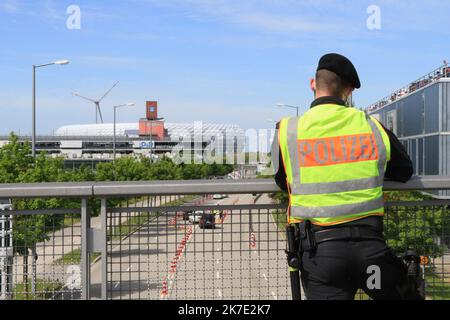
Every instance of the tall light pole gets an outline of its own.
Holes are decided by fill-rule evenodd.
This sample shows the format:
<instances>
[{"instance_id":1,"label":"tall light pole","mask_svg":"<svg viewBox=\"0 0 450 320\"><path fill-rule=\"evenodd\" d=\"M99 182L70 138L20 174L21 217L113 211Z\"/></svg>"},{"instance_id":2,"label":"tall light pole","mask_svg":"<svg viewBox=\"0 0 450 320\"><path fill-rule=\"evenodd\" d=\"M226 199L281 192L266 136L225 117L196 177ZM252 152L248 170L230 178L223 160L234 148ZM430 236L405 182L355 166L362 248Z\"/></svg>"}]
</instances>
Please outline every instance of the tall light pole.
<instances>
[{"instance_id":1,"label":"tall light pole","mask_svg":"<svg viewBox=\"0 0 450 320\"><path fill-rule=\"evenodd\" d=\"M299 108L298 106L294 106L285 104L278 103L277 106L278 107L286 107L296 109L296 114L298 118L299 115Z\"/></svg>"},{"instance_id":2,"label":"tall light pole","mask_svg":"<svg viewBox=\"0 0 450 320\"><path fill-rule=\"evenodd\" d=\"M36 155L36 69L39 68L54 65L65 65L69 64L69 60L59 60L50 63L39 65L33 65L32 68L32 157L34 158Z\"/></svg>"},{"instance_id":3,"label":"tall light pole","mask_svg":"<svg viewBox=\"0 0 450 320\"><path fill-rule=\"evenodd\" d=\"M135 105L135 103L126 103L128 104L117 105L119 106L114 106L114 115L113 134L113 163L115 166L116 154L116 111L118 108L125 107L130 107Z\"/></svg>"}]
</instances>

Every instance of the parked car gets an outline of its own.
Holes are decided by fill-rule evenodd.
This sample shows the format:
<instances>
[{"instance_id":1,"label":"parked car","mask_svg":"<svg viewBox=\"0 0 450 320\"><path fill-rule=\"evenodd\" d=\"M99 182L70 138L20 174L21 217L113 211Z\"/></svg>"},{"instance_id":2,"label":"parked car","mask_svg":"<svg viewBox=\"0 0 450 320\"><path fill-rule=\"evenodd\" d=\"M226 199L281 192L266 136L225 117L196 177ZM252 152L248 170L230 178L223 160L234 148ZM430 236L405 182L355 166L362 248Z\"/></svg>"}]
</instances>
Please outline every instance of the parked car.
<instances>
[{"instance_id":1,"label":"parked car","mask_svg":"<svg viewBox=\"0 0 450 320\"><path fill-rule=\"evenodd\" d=\"M204 213L203 211L194 211L196 212L192 212L189 216L189 222L193 224L195 224L199 223L201 218Z\"/></svg>"},{"instance_id":2,"label":"parked car","mask_svg":"<svg viewBox=\"0 0 450 320\"><path fill-rule=\"evenodd\" d=\"M214 194L213 197L213 199L222 199L226 198L226 195L222 194Z\"/></svg>"},{"instance_id":3,"label":"parked car","mask_svg":"<svg viewBox=\"0 0 450 320\"><path fill-rule=\"evenodd\" d=\"M204 228L215 228L215 215L210 213L204 213L201 217L199 223L199 227L203 229Z\"/></svg>"}]
</instances>

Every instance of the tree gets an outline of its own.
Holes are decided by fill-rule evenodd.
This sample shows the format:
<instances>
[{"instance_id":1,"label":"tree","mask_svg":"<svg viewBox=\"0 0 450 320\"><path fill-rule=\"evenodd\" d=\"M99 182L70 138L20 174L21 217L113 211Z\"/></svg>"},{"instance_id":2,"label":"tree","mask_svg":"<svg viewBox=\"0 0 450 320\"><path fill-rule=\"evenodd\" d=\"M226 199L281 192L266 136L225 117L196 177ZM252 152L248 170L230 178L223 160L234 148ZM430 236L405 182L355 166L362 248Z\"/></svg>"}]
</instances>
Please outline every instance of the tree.
<instances>
[{"instance_id":1,"label":"tree","mask_svg":"<svg viewBox=\"0 0 450 320\"><path fill-rule=\"evenodd\" d=\"M31 155L31 147L29 142L20 143L17 136L11 132L8 143L0 149L0 182L5 183L38 182L53 180L57 182L63 163L55 159L46 158L42 155L35 160ZM14 246L15 251L24 256L24 268L23 272L25 281L26 291L28 292L28 263L29 249L32 253L32 257L35 257L35 246L37 242L43 241L47 238L45 230L48 228L52 219L49 215L36 215L28 216L25 215L21 216L14 216L13 224L14 226L13 232ZM58 207L62 205L53 199L49 200L35 199L37 200L13 200L14 208L19 210ZM35 259L33 259L33 271L35 271Z\"/></svg>"},{"instance_id":2,"label":"tree","mask_svg":"<svg viewBox=\"0 0 450 320\"><path fill-rule=\"evenodd\" d=\"M205 178L212 175L222 175L232 171L233 167L229 165L206 164L178 165L166 157L157 162L152 162L149 158L143 157L137 158L129 156L118 159L115 163L110 162L98 164L95 169L84 166L72 170L64 168L64 158L49 158L45 153L41 153L35 159L31 155L31 146L29 141L20 142L16 134L11 133L7 144L0 149L0 183L29 183L83 181L129 181L152 180L195 179ZM15 252L24 256L24 276L26 292L28 292L28 260L30 251L33 258L33 285L35 281L36 259L34 259L36 251L36 245L49 239L48 234L64 227L64 214L44 214L40 215L15 215L13 223L14 227L13 231L14 247ZM13 199L13 207L17 210L24 210L80 208L80 199L54 198L41 199ZM91 213L94 217L100 213L100 199L89 199L88 204ZM114 199L108 204L114 206L119 205L124 199Z\"/></svg>"},{"instance_id":3,"label":"tree","mask_svg":"<svg viewBox=\"0 0 450 320\"><path fill-rule=\"evenodd\" d=\"M23 144L19 142L17 135L11 133L9 137L9 142L0 149L0 183L13 183L17 182L19 175L27 170L32 167L34 161L31 155L31 147L28 141Z\"/></svg>"},{"instance_id":4,"label":"tree","mask_svg":"<svg viewBox=\"0 0 450 320\"><path fill-rule=\"evenodd\" d=\"M432 257L439 257L447 250L446 246L437 241L437 235L443 234L445 223L447 216L447 207L421 206L394 206L387 208L384 222L384 232L388 245L398 254L403 254L408 248L415 249L420 255L428 255ZM418 192L385 192L385 201L416 201L429 200L431 197L422 194Z\"/></svg>"}]
</instances>

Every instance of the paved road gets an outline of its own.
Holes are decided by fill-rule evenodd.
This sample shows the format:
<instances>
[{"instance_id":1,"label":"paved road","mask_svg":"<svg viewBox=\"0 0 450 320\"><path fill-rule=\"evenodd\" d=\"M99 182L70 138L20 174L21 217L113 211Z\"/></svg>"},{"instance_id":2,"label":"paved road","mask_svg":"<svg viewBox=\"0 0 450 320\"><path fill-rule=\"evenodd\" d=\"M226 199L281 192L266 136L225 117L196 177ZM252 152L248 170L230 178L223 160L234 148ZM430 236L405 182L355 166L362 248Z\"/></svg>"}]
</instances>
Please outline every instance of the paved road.
<instances>
[{"instance_id":1,"label":"paved road","mask_svg":"<svg viewBox=\"0 0 450 320\"><path fill-rule=\"evenodd\" d=\"M109 298L120 299L289 299L290 291L284 251L285 243L282 234L278 232L270 214L265 210L251 212L235 210L227 213L222 224L219 218L216 229L202 229L183 220L174 213L168 213L149 223L116 246L109 248L108 259L108 286ZM100 297L100 285L101 281L100 262L92 266L92 278L93 286L91 290L93 297ZM253 204L253 197L249 195L235 195L220 201L213 201L209 203L234 204ZM266 203L270 201L267 197L262 197L257 203Z\"/></svg>"},{"instance_id":2,"label":"paved road","mask_svg":"<svg viewBox=\"0 0 450 320\"><path fill-rule=\"evenodd\" d=\"M240 211L236 210L227 216L221 229L213 230L197 231L195 235L197 240L192 243L178 272L176 284L168 294L168 298L187 299L287 299L289 291L285 256L284 251L284 241L267 211L259 212ZM238 197L233 197L229 200L239 199L239 204L253 204L253 196L247 195ZM200 270L200 272L193 272L193 270Z\"/></svg>"}]
</instances>

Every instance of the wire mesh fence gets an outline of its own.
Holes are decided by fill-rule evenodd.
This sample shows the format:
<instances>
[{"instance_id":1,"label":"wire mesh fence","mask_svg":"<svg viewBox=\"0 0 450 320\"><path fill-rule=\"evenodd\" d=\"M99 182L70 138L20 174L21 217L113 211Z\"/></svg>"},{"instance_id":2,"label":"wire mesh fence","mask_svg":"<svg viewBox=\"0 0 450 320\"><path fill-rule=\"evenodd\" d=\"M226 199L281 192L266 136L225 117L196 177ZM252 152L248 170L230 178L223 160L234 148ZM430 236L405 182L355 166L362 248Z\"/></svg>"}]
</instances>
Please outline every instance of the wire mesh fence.
<instances>
[{"instance_id":1,"label":"wire mesh fence","mask_svg":"<svg viewBox=\"0 0 450 320\"><path fill-rule=\"evenodd\" d=\"M289 284L286 265L284 234L277 227L275 214L283 209L276 205L235 204L239 198L230 197L217 201L210 196L203 200L203 205L188 202L181 206L108 208L107 236L109 240L107 252L107 281L108 298L113 299L284 299L289 298ZM121 228L132 231L125 236L117 230ZM253 201L249 194L246 199Z\"/></svg>"},{"instance_id":2,"label":"wire mesh fence","mask_svg":"<svg viewBox=\"0 0 450 320\"><path fill-rule=\"evenodd\" d=\"M425 281L425 289L426 299L431 300L450 300L450 227L449 200L425 200L423 201L402 201L386 203L386 210L384 218L384 236L389 247L400 257L409 249L413 249L422 257L420 270L421 268L422 277ZM365 300L369 298L360 290L355 298Z\"/></svg>"},{"instance_id":3,"label":"wire mesh fence","mask_svg":"<svg viewBox=\"0 0 450 320\"><path fill-rule=\"evenodd\" d=\"M108 261L108 299L115 299L290 299L290 287L285 254L284 219L285 211L283 205L265 204L235 204L233 195L228 200L218 201L210 200L200 206L190 203L173 207L138 207L140 223L135 224L135 220L128 218L131 212L136 212L136 207L108 208L108 238L112 240L117 229L116 221L127 217L121 227L133 232L108 243L107 257ZM449 220L447 201L432 200L430 201L389 203L386 208L384 232L389 246L400 256L408 249L414 248L420 255L427 257L428 263L421 266L426 285L426 299L450 299ZM358 292L356 299L367 299L366 294ZM252 201L250 194L243 197Z\"/></svg>"},{"instance_id":4,"label":"wire mesh fence","mask_svg":"<svg viewBox=\"0 0 450 320\"><path fill-rule=\"evenodd\" d=\"M0 250L0 299L20 300L79 299L81 295L81 269L80 265L81 255L80 247L82 242L80 220L80 208L71 210L43 210L27 211L23 210L9 211L5 215L0 213L2 246Z\"/></svg>"},{"instance_id":5,"label":"wire mesh fence","mask_svg":"<svg viewBox=\"0 0 450 320\"><path fill-rule=\"evenodd\" d=\"M251 194L171 195L124 196L121 189L116 194L81 199L81 208L71 209L40 209L0 211L0 299L81 299L85 298L130 299L291 299L290 284L285 253L285 204L275 204L266 192L257 197ZM384 232L389 246L400 256L410 247L428 259L421 267L426 284L426 299L450 299L450 219L449 214L450 200L417 200L388 202L384 219ZM33 197L31 204L40 204L37 208L50 204L57 208L60 204L51 202L40 203ZM102 207L89 212L86 205L89 201ZM355 298L362 299L368 298L361 291ZM80 199L72 199L72 203L80 203Z\"/></svg>"}]
</instances>

